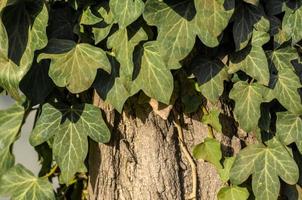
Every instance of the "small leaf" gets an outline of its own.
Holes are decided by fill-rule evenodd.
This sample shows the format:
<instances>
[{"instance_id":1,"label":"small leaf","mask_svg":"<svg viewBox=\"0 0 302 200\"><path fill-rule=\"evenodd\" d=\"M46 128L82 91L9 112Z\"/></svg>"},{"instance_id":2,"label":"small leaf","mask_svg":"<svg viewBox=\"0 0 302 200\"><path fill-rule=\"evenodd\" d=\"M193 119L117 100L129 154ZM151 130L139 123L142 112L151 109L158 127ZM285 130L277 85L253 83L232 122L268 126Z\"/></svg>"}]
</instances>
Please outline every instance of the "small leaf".
<instances>
[{"instance_id":1,"label":"small leaf","mask_svg":"<svg viewBox=\"0 0 302 200\"><path fill-rule=\"evenodd\" d=\"M292 65L291 61L298 59L299 57L297 50L295 48L288 46L289 47L281 48L277 49L271 52L270 51L270 56L273 63L277 70L281 70L285 68L293 69L293 65Z\"/></svg>"},{"instance_id":2,"label":"small leaf","mask_svg":"<svg viewBox=\"0 0 302 200\"><path fill-rule=\"evenodd\" d=\"M118 22L120 30L125 28L133 22L143 13L144 9L144 2L140 0L110 0L110 1L109 5L115 19Z\"/></svg>"},{"instance_id":3,"label":"small leaf","mask_svg":"<svg viewBox=\"0 0 302 200\"><path fill-rule=\"evenodd\" d=\"M276 141L269 141L267 147L262 144L256 144L250 145L245 148L239 152L233 165L230 175L230 179L232 183L237 185L243 183L252 173L252 185L253 191L257 199L262 200L266 199L277 200L279 193L280 188L280 184L279 177L284 181L289 184L294 184L298 181L299 175L299 171L298 167L296 163L287 150L280 142Z\"/></svg>"},{"instance_id":4,"label":"small leaf","mask_svg":"<svg viewBox=\"0 0 302 200\"><path fill-rule=\"evenodd\" d=\"M110 132L102 118L100 110L92 105L86 104L69 107L65 105L58 105L54 106L49 104L43 104L42 112L30 137L30 141L33 146L36 146L54 137L53 149L54 157L62 172L60 179L61 183L69 184L76 172L82 172L86 171L84 163L88 150L88 145L87 136L91 137L94 141L103 143L110 141Z\"/></svg>"},{"instance_id":5,"label":"small leaf","mask_svg":"<svg viewBox=\"0 0 302 200\"><path fill-rule=\"evenodd\" d=\"M294 142L296 143L298 148L301 153L302 151L302 120L300 116L289 112L279 112L281 113L277 113L276 130L276 134L285 145L288 145Z\"/></svg>"},{"instance_id":6,"label":"small leaf","mask_svg":"<svg viewBox=\"0 0 302 200\"><path fill-rule=\"evenodd\" d=\"M193 62L193 72L198 81L199 85L200 84L199 88L202 94L209 100L213 102L216 102L222 94L224 89L224 80L228 80L229 74L228 76L227 70L224 64L219 60L209 60L201 58L199 58Z\"/></svg>"},{"instance_id":7,"label":"small leaf","mask_svg":"<svg viewBox=\"0 0 302 200\"><path fill-rule=\"evenodd\" d=\"M222 165L221 165L220 161L222 157L222 152L220 148L220 144L217 140L210 138L206 138L203 143L201 143L195 146L193 150L193 157L196 159L202 159L211 163L218 169L222 169Z\"/></svg>"},{"instance_id":8,"label":"small leaf","mask_svg":"<svg viewBox=\"0 0 302 200\"><path fill-rule=\"evenodd\" d=\"M145 43L141 53L141 61L137 61L140 65L139 73L137 77L134 81L134 86L133 90L137 90L136 88L142 89L146 95L159 101L166 104L169 104L170 100L173 90L173 77L170 71L165 64L162 57L157 43L153 41L154 42L149 42Z\"/></svg>"},{"instance_id":9,"label":"small leaf","mask_svg":"<svg viewBox=\"0 0 302 200\"><path fill-rule=\"evenodd\" d=\"M90 88L96 76L97 69L101 68L108 72L111 70L109 62L105 52L101 49L88 44L80 43L82 44L76 44L75 42L68 40L64 40L52 39L43 53L38 56L38 62L43 59L51 59L51 63L49 71L49 75L58 87L67 87L70 92L75 93L79 93L84 91Z\"/></svg>"},{"instance_id":10,"label":"small leaf","mask_svg":"<svg viewBox=\"0 0 302 200\"><path fill-rule=\"evenodd\" d=\"M0 176L5 172L11 167L13 166L14 162L14 157L11 152L11 148L13 144L16 140L18 136L23 120L25 111L24 110L23 105L22 107L20 104L16 104L6 110L1 110L0 113Z\"/></svg>"},{"instance_id":11,"label":"small leaf","mask_svg":"<svg viewBox=\"0 0 302 200\"><path fill-rule=\"evenodd\" d=\"M207 124L214 128L217 131L221 133L222 133L222 126L221 126L219 118L220 112L218 109L212 109L214 110L210 110L209 113L204 114L202 118L202 123Z\"/></svg>"},{"instance_id":12,"label":"small leaf","mask_svg":"<svg viewBox=\"0 0 302 200\"><path fill-rule=\"evenodd\" d=\"M219 200L247 200L249 196L249 194L248 189L237 186L232 186L230 187L229 186L221 188L217 195L218 199Z\"/></svg>"},{"instance_id":13,"label":"small leaf","mask_svg":"<svg viewBox=\"0 0 302 200\"><path fill-rule=\"evenodd\" d=\"M235 157L226 157L223 163L223 167L224 167L223 169L219 169L218 172L220 177L223 182L227 182L230 178L230 171L232 167L235 160Z\"/></svg>"},{"instance_id":14,"label":"small leaf","mask_svg":"<svg viewBox=\"0 0 302 200\"><path fill-rule=\"evenodd\" d=\"M98 23L102 21L103 19L95 15L90 8L88 8L83 12L80 22L80 24L87 25L93 25Z\"/></svg>"},{"instance_id":15,"label":"small leaf","mask_svg":"<svg viewBox=\"0 0 302 200\"><path fill-rule=\"evenodd\" d=\"M263 101L263 96L265 91L265 87L257 83L247 84L249 83L243 82L237 82L234 86L230 93L230 98L234 100L235 102L235 107L234 112L236 120L238 121L241 128L247 132L250 132L256 129L260 115L260 105Z\"/></svg>"},{"instance_id":16,"label":"small leaf","mask_svg":"<svg viewBox=\"0 0 302 200\"><path fill-rule=\"evenodd\" d=\"M52 184L49 182L47 178L38 178L34 176L34 174L21 165L19 164L12 168L6 173L1 177L0 182L1 182L0 189L0 196L11 196L12 200L55 200L55 197Z\"/></svg>"}]
</instances>

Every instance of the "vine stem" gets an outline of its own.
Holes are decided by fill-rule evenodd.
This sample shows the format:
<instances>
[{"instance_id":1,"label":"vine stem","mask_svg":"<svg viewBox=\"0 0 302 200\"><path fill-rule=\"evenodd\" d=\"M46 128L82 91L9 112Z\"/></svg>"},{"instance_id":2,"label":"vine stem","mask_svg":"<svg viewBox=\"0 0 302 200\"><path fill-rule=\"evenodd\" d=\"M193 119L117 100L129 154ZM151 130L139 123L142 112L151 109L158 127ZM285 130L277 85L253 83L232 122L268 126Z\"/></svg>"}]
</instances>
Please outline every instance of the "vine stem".
<instances>
[{"instance_id":1,"label":"vine stem","mask_svg":"<svg viewBox=\"0 0 302 200\"><path fill-rule=\"evenodd\" d=\"M54 174L58 167L58 166L56 163L54 166L50 171L50 172L43 176L43 178L47 178Z\"/></svg>"},{"instance_id":2,"label":"vine stem","mask_svg":"<svg viewBox=\"0 0 302 200\"><path fill-rule=\"evenodd\" d=\"M190 199L196 200L197 192L197 170L196 165L185 144L184 139L183 130L181 126L181 124L178 118L178 116L175 110L173 110L174 118L174 122L173 122L177 130L178 134L178 138L181 149L181 150L189 163L191 167L192 173L192 190L191 194L185 199L192 200Z\"/></svg>"}]
</instances>

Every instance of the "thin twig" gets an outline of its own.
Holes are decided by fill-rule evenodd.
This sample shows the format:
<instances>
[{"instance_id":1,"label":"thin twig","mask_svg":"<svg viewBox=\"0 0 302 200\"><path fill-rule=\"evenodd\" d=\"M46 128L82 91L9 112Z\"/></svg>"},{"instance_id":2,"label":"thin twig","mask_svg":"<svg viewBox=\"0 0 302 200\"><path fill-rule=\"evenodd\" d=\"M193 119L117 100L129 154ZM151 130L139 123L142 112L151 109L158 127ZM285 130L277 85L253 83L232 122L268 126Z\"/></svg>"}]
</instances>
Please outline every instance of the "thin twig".
<instances>
[{"instance_id":1,"label":"thin twig","mask_svg":"<svg viewBox=\"0 0 302 200\"><path fill-rule=\"evenodd\" d=\"M56 171L58 167L58 166L56 163L54 166L50 171L50 172L43 176L43 177L47 178L53 175Z\"/></svg>"},{"instance_id":2,"label":"thin twig","mask_svg":"<svg viewBox=\"0 0 302 200\"><path fill-rule=\"evenodd\" d=\"M175 110L173 111L174 117L174 124L177 129L179 142L180 144L181 149L185 156L191 167L192 173L192 190L191 194L185 199L192 200L190 199L196 200L197 192L197 170L196 165L185 144L184 140L183 131L177 114Z\"/></svg>"}]
</instances>

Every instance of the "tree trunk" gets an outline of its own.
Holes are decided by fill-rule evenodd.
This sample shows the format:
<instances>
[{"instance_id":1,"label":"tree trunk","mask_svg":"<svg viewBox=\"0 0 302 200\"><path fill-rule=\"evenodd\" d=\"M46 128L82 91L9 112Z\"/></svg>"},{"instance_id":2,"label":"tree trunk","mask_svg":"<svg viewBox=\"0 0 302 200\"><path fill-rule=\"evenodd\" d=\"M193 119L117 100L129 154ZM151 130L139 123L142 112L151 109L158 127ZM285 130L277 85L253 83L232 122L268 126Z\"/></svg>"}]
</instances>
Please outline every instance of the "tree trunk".
<instances>
[{"instance_id":1,"label":"tree trunk","mask_svg":"<svg viewBox=\"0 0 302 200\"><path fill-rule=\"evenodd\" d=\"M136 104L135 107L127 106L122 114L118 114L100 100L95 99L95 103L105 111L108 124L111 128L112 138L110 144L101 144L91 143L89 157L89 184L88 188L89 192L90 200L176 200L187 199L190 194L194 190L192 182L192 169L180 145L177 129L173 123L173 116L171 113L168 120L164 120L154 113L150 107L145 105L143 106ZM216 170L211 164L201 161L195 161L197 169L197 184L196 186L197 194L195 199L210 200L215 199L218 191L222 185ZM190 116L185 116L182 121L183 127L184 142L191 154L193 146L203 141L204 138L208 136L208 127L200 122L201 113ZM230 145L231 141L226 139L226 145Z\"/></svg>"}]
</instances>

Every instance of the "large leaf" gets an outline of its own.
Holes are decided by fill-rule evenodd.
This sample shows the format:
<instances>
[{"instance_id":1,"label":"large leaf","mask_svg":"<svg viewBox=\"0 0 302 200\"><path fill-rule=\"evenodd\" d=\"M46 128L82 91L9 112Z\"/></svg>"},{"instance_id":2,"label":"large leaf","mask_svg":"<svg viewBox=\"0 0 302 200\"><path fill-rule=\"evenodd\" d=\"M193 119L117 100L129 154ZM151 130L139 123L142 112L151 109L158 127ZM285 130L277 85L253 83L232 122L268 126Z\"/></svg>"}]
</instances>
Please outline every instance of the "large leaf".
<instances>
[{"instance_id":1,"label":"large leaf","mask_svg":"<svg viewBox=\"0 0 302 200\"><path fill-rule=\"evenodd\" d=\"M299 148L300 152L302 152L302 120L300 116L289 112L280 112L282 113L277 113L276 130L276 134L284 144L288 145L294 142L296 143L298 148Z\"/></svg>"},{"instance_id":2,"label":"large leaf","mask_svg":"<svg viewBox=\"0 0 302 200\"><path fill-rule=\"evenodd\" d=\"M33 13L29 13L24 7L23 2L16 5L10 6L3 15L3 19L5 26L0 21L0 51L0 62L2 67L0 69L0 86L4 88L14 99L20 100L19 89L18 90L19 82L28 71L33 61L34 55L34 51L38 49L42 49L47 43L46 29L48 18L48 13L45 5L39 5L39 9ZM34 14L38 15L34 18L29 18ZM18 13L17 18L15 15L16 11ZM16 23L11 23L11 21L16 21Z\"/></svg>"},{"instance_id":3,"label":"large leaf","mask_svg":"<svg viewBox=\"0 0 302 200\"><path fill-rule=\"evenodd\" d=\"M217 59L215 60L211 60L200 58L199 58L192 63L194 70L193 72L198 81L200 85L199 87L203 95L208 99L213 102L216 102L222 94L224 89L224 81L229 79L228 78L229 74L228 76L227 70L225 66L221 61Z\"/></svg>"},{"instance_id":4,"label":"large leaf","mask_svg":"<svg viewBox=\"0 0 302 200\"><path fill-rule=\"evenodd\" d=\"M165 63L166 63L169 69L174 69L182 67L179 62L183 59L189 54L193 47L195 42L195 37L196 27L194 18L195 16L195 11L194 4L190 0L180 1L170 1L168 4L163 1L153 0L148 0L145 5L144 18L149 25L153 25L157 26L158 30L158 34L157 39L161 48L161 54L163 55Z\"/></svg>"},{"instance_id":5,"label":"large leaf","mask_svg":"<svg viewBox=\"0 0 302 200\"><path fill-rule=\"evenodd\" d=\"M269 199L273 200L277 200L279 193L280 188L280 184L279 177L284 181L289 184L294 184L298 181L299 175L299 170L297 165L286 148L278 141L274 140L268 142L268 146L264 146L263 144L254 144L248 146L242 150L238 154L231 170L231 175L230 179L232 183L237 185L243 183L252 173L252 185L253 191L257 199L261 200L265 200Z\"/></svg>"},{"instance_id":6,"label":"large leaf","mask_svg":"<svg viewBox=\"0 0 302 200\"><path fill-rule=\"evenodd\" d=\"M273 90L268 94L273 96L289 111L298 115L302 113L302 107L300 93L299 95L298 89L302 87L299 78L293 70L293 69L288 68L284 68L284 69L279 70L277 75L274 81L275 84Z\"/></svg>"},{"instance_id":7,"label":"large leaf","mask_svg":"<svg viewBox=\"0 0 302 200\"><path fill-rule=\"evenodd\" d=\"M43 59L51 59L51 63L49 71L49 75L58 87L67 87L70 92L75 93L79 93L84 91L90 88L96 76L97 69L101 68L108 72L111 70L109 61L105 52L101 49L88 44L83 43L77 44L75 42L68 40L62 40L53 39L49 43L44 53L40 54L38 58L38 62Z\"/></svg>"},{"instance_id":8,"label":"large leaf","mask_svg":"<svg viewBox=\"0 0 302 200\"><path fill-rule=\"evenodd\" d=\"M222 152L220 148L220 144L216 139L210 138L206 138L203 143L201 143L195 146L193 150L193 155L195 159L202 159L211 163L218 169L222 169L222 165L221 165L220 161L222 157Z\"/></svg>"},{"instance_id":9,"label":"large leaf","mask_svg":"<svg viewBox=\"0 0 302 200\"><path fill-rule=\"evenodd\" d=\"M224 0L220 1L206 0L194 0L197 13L195 18L196 20L196 31L199 37L204 44L210 47L214 47L219 44L218 37L226 27L234 11L235 4L235 0Z\"/></svg>"},{"instance_id":10,"label":"large leaf","mask_svg":"<svg viewBox=\"0 0 302 200\"><path fill-rule=\"evenodd\" d=\"M250 76L257 80L260 83L264 85L268 85L269 81L269 71L267 59L264 51L263 51L262 47L256 46L251 46L253 47L248 47L237 53L232 56L231 59L229 66L230 67L228 71L230 73L234 73L240 70L244 71L246 73Z\"/></svg>"},{"instance_id":11,"label":"large leaf","mask_svg":"<svg viewBox=\"0 0 302 200\"><path fill-rule=\"evenodd\" d=\"M295 10L288 8L284 9L286 10L282 23L282 28L287 34L291 36L292 40L292 44L295 44L299 42L302 38L302 5L299 9Z\"/></svg>"},{"instance_id":12,"label":"large leaf","mask_svg":"<svg viewBox=\"0 0 302 200\"><path fill-rule=\"evenodd\" d=\"M120 28L122 29L125 28L133 22L143 13L144 9L144 2L141 0L110 0L110 2L109 4L112 11L113 15L115 19L118 23Z\"/></svg>"},{"instance_id":13,"label":"large leaf","mask_svg":"<svg viewBox=\"0 0 302 200\"><path fill-rule=\"evenodd\" d=\"M69 184L76 172L84 172L86 169L84 163L88 150L88 145L87 136L98 142L108 142L110 138L110 132L102 118L101 113L99 109L89 104L77 105L70 107L63 105L58 105L54 106L49 104L43 104L42 113L37 122L36 126L31 134L30 141L33 146L36 146L47 141L54 136L53 149L54 157L62 172L60 179L63 183Z\"/></svg>"},{"instance_id":14,"label":"large leaf","mask_svg":"<svg viewBox=\"0 0 302 200\"><path fill-rule=\"evenodd\" d=\"M140 53L141 56L138 57L136 62L140 64L139 69L138 75L134 81L135 86L131 89L137 92L137 88L143 90L146 95L159 101L166 104L169 104L170 100L173 90L173 77L170 71L165 64L161 55L160 49L157 42L152 42L152 41L144 44L143 48Z\"/></svg>"},{"instance_id":15,"label":"large leaf","mask_svg":"<svg viewBox=\"0 0 302 200\"><path fill-rule=\"evenodd\" d=\"M261 84L255 83L249 84L245 82L237 82L234 86L230 93L230 98L234 100L235 102L235 107L234 112L236 120L238 121L241 128L247 132L253 131L257 127L258 121L260 117L260 104L262 103L264 94L265 94L265 90L264 86L260 85Z\"/></svg>"},{"instance_id":16,"label":"large leaf","mask_svg":"<svg viewBox=\"0 0 302 200\"><path fill-rule=\"evenodd\" d=\"M34 174L21 165L19 164L12 168L5 174L1 177L0 182L1 182L0 189L0 196L10 196L12 200L55 200L55 197L52 184L49 182L47 178L38 178L34 176Z\"/></svg>"},{"instance_id":17,"label":"large leaf","mask_svg":"<svg viewBox=\"0 0 302 200\"><path fill-rule=\"evenodd\" d=\"M16 104L6 110L1 110L0 113L0 176L14 164L14 158L11 152L11 149L13 144L17 138L19 132L23 121L24 113L24 108L20 104Z\"/></svg>"},{"instance_id":18,"label":"large leaf","mask_svg":"<svg viewBox=\"0 0 302 200\"><path fill-rule=\"evenodd\" d=\"M228 187L224 187L220 189L217 196L218 200L247 200L249 196L249 193L247 189L245 188L240 187L236 186L232 186Z\"/></svg>"}]
</instances>

